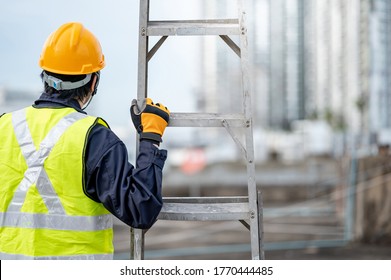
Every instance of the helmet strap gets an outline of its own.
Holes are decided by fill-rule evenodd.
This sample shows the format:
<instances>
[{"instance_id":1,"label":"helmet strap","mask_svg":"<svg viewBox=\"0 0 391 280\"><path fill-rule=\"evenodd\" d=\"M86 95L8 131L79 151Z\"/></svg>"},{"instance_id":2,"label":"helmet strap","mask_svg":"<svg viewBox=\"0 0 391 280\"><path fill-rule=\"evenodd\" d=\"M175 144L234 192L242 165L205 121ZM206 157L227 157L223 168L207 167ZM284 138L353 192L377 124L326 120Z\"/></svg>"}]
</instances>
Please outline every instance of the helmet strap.
<instances>
[{"instance_id":1,"label":"helmet strap","mask_svg":"<svg viewBox=\"0 0 391 280\"><path fill-rule=\"evenodd\" d=\"M92 100L93 96L94 95L91 95L88 101L85 103L84 104L81 108L83 110L84 110L88 107Z\"/></svg>"},{"instance_id":2,"label":"helmet strap","mask_svg":"<svg viewBox=\"0 0 391 280\"><path fill-rule=\"evenodd\" d=\"M55 77L49 75L48 76L44 70L43 72L43 76L42 80L47 83L50 87L52 87L57 90L67 90L79 88L87 84L91 79L92 74L87 74L85 78L82 80L76 82L64 81Z\"/></svg>"},{"instance_id":3,"label":"helmet strap","mask_svg":"<svg viewBox=\"0 0 391 280\"><path fill-rule=\"evenodd\" d=\"M95 84L94 88L89 99L84 105L83 107L82 105L82 110L84 110L88 107L94 96L97 92L98 87L100 78L100 71L96 72L95 73L96 77Z\"/></svg>"}]
</instances>

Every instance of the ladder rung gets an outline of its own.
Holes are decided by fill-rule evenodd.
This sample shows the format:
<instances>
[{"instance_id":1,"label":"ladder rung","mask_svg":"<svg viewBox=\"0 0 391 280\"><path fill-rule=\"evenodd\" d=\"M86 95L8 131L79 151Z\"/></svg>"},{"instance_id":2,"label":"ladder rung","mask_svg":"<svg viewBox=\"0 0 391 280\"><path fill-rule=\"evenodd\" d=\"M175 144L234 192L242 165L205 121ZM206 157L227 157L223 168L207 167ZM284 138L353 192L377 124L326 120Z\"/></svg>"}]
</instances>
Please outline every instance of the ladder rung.
<instances>
[{"instance_id":1,"label":"ladder rung","mask_svg":"<svg viewBox=\"0 0 391 280\"><path fill-rule=\"evenodd\" d=\"M216 221L227 220L245 220L249 219L249 204L246 202L239 202L217 203L201 203L197 202L193 203L165 202L159 215L159 219L166 220L196 221L207 221L212 220Z\"/></svg>"},{"instance_id":2,"label":"ladder rung","mask_svg":"<svg viewBox=\"0 0 391 280\"><path fill-rule=\"evenodd\" d=\"M163 197L163 202L166 203L235 203L248 202L248 196L220 196L218 197Z\"/></svg>"},{"instance_id":3,"label":"ladder rung","mask_svg":"<svg viewBox=\"0 0 391 280\"><path fill-rule=\"evenodd\" d=\"M179 36L202 35L240 35L239 24L238 19L221 19L219 20L194 20L172 21L149 21L147 29L147 36L170 36L175 35Z\"/></svg>"},{"instance_id":4,"label":"ladder rung","mask_svg":"<svg viewBox=\"0 0 391 280\"><path fill-rule=\"evenodd\" d=\"M224 121L231 127L247 127L247 122L245 118L242 114L229 114L207 113L171 113L170 116L169 126L174 127L220 127L224 126Z\"/></svg>"}]
</instances>

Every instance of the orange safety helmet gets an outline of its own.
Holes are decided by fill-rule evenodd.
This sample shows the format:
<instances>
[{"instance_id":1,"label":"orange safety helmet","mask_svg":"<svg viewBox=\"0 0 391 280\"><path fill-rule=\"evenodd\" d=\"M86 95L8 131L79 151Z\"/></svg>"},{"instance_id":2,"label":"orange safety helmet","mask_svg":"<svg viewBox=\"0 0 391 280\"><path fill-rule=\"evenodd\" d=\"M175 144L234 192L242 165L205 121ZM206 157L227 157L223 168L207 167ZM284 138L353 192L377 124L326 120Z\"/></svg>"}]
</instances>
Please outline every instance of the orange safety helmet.
<instances>
[{"instance_id":1,"label":"orange safety helmet","mask_svg":"<svg viewBox=\"0 0 391 280\"><path fill-rule=\"evenodd\" d=\"M104 56L98 39L80 23L74 22L62 24L56 31L49 35L43 47L39 62L39 66L43 69L55 73L69 75L79 75L92 73L101 70L105 65Z\"/></svg>"}]
</instances>

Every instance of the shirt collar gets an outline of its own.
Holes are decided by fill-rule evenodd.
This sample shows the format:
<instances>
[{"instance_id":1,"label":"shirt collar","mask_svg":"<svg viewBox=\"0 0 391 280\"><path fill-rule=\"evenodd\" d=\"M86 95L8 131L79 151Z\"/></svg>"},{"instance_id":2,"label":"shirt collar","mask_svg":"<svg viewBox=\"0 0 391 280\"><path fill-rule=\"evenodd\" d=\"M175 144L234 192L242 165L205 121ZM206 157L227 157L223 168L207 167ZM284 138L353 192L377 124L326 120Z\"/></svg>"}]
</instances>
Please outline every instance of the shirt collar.
<instances>
[{"instance_id":1,"label":"shirt collar","mask_svg":"<svg viewBox=\"0 0 391 280\"><path fill-rule=\"evenodd\" d=\"M70 107L78 111L78 112L86 114L86 112L82 110L78 101L73 98L63 99L64 98L59 98L59 94L50 94L43 92L40 97L35 101L33 106L36 108L59 108Z\"/></svg>"}]
</instances>

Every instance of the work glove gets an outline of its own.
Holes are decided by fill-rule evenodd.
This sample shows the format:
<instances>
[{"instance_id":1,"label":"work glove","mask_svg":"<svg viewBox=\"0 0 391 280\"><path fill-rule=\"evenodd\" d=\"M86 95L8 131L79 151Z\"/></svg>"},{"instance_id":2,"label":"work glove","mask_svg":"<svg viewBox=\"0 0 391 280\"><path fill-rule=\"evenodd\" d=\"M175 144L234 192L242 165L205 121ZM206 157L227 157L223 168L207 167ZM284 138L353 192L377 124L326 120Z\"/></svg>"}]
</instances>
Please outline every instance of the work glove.
<instances>
[{"instance_id":1,"label":"work glove","mask_svg":"<svg viewBox=\"0 0 391 280\"><path fill-rule=\"evenodd\" d=\"M131 104L130 111L132 121L136 129L140 136L140 139L146 139L158 142L162 142L162 136L166 127L168 126L170 112L166 107L158 103L154 104L150 98L145 98L139 105L137 100L133 99Z\"/></svg>"}]
</instances>

